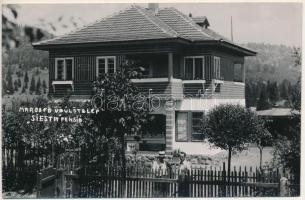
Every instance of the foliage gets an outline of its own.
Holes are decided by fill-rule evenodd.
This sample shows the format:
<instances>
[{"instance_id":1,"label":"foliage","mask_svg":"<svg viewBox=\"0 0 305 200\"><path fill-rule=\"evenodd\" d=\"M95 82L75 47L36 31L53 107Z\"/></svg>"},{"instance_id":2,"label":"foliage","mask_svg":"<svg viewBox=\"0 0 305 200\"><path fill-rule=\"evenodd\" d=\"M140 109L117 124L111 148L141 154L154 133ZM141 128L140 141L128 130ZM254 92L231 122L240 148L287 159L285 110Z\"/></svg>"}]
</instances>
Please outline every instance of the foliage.
<instances>
[{"instance_id":1,"label":"foliage","mask_svg":"<svg viewBox=\"0 0 305 200\"><path fill-rule=\"evenodd\" d=\"M270 101L269 103L269 99L267 95L267 90L265 86L264 85L261 89L259 98L257 104L257 110L265 110L270 108L271 106Z\"/></svg>"},{"instance_id":2,"label":"foliage","mask_svg":"<svg viewBox=\"0 0 305 200\"><path fill-rule=\"evenodd\" d=\"M284 79L281 83L269 81L265 82L266 81L248 80L246 83L245 90L246 106L249 107L265 107L265 109L275 105L279 107L287 107L291 106L292 100L295 90L294 90L298 83L298 80L297 82L293 84L286 79ZM260 101L260 105L258 105L258 101Z\"/></svg>"},{"instance_id":3,"label":"foliage","mask_svg":"<svg viewBox=\"0 0 305 200\"><path fill-rule=\"evenodd\" d=\"M139 95L139 92L136 86L131 81L131 79L139 74L131 69L134 69L134 64L127 64L121 67L121 70L114 74L108 74L93 83L96 93L94 97L101 97L103 104L99 100L96 105L102 110L97 114L91 115L78 127L78 132L79 134L77 140L79 140L82 147L88 154L85 158L89 159L82 162L87 162L95 156L98 163L101 164L113 156L115 160L121 161L123 169L125 168L125 136L130 135L138 136L142 135L142 127L146 122L146 118L148 111L145 98Z\"/></svg>"},{"instance_id":4,"label":"foliage","mask_svg":"<svg viewBox=\"0 0 305 200\"><path fill-rule=\"evenodd\" d=\"M231 153L237 152L246 149L247 145L246 144L253 141L260 132L264 130L262 121L251 111L239 105L224 104L214 107L208 114L202 130L205 134L209 142L219 148L229 151L228 162L228 171L230 171Z\"/></svg>"},{"instance_id":5,"label":"foliage","mask_svg":"<svg viewBox=\"0 0 305 200\"><path fill-rule=\"evenodd\" d=\"M8 94L13 94L14 92L14 88L12 76L12 72L10 68L9 69L7 72L6 77L6 89L5 93Z\"/></svg>"},{"instance_id":6,"label":"foliage","mask_svg":"<svg viewBox=\"0 0 305 200\"><path fill-rule=\"evenodd\" d=\"M22 143L26 145L32 146L35 144L43 148L51 150L51 148L57 154L62 150L68 148L73 148L76 146L78 146L76 142L72 140L73 136L75 133L75 128L76 124L70 123L61 122L60 120L55 122L53 121L43 122L37 121L31 121L33 114L25 112L19 112L19 107L23 106L28 108L32 107L43 108L56 108L60 109L69 108L76 106L75 103L71 103L66 99L65 101L58 103L39 97L30 102L14 102L13 110L6 110L3 114L2 126L3 134L3 141L8 147L17 143ZM62 112L61 117L73 117L77 116L76 114L66 113ZM48 116L53 116L53 114L47 113L42 114ZM79 108L83 108L80 104Z\"/></svg>"},{"instance_id":7,"label":"foliage","mask_svg":"<svg viewBox=\"0 0 305 200\"><path fill-rule=\"evenodd\" d=\"M28 71L25 71L24 79L24 83L28 83L29 82Z\"/></svg>"},{"instance_id":8,"label":"foliage","mask_svg":"<svg viewBox=\"0 0 305 200\"><path fill-rule=\"evenodd\" d=\"M26 42L33 42L38 41L42 39L51 37L51 35L45 31L39 28L28 26L21 26L17 24L16 20L18 17L18 6L13 4L5 4L4 6L3 4L2 21L2 49L5 53L8 50L18 47L23 43Z\"/></svg>"},{"instance_id":9,"label":"foliage","mask_svg":"<svg viewBox=\"0 0 305 200\"><path fill-rule=\"evenodd\" d=\"M41 93L41 81L39 76L36 87L36 89L35 93L38 95L42 94Z\"/></svg>"},{"instance_id":10,"label":"foliage","mask_svg":"<svg viewBox=\"0 0 305 200\"><path fill-rule=\"evenodd\" d=\"M35 79L34 74L31 79L29 91L30 91L30 95L31 94L36 91L36 88L35 81L36 83Z\"/></svg>"},{"instance_id":11,"label":"foliage","mask_svg":"<svg viewBox=\"0 0 305 200\"><path fill-rule=\"evenodd\" d=\"M292 95L291 102L292 108L296 110L297 112L292 113L292 117L289 124L288 129L288 136L280 136L274 143L274 163L285 168L285 169L289 169L292 176L292 182L297 183L295 184L300 184L300 165L301 149L300 145L301 137L301 78L300 75L298 81L292 89L293 90ZM301 53L300 49L295 49L295 53L291 56L295 58L295 66L300 68L301 64Z\"/></svg>"},{"instance_id":12,"label":"foliage","mask_svg":"<svg viewBox=\"0 0 305 200\"><path fill-rule=\"evenodd\" d=\"M46 94L47 86L45 81L44 79L42 84L43 92L45 94Z\"/></svg>"},{"instance_id":13,"label":"foliage","mask_svg":"<svg viewBox=\"0 0 305 200\"><path fill-rule=\"evenodd\" d=\"M256 56L250 57L245 58L246 78L246 82L250 81L259 82L269 81L274 82L280 83L285 79L293 84L297 81L298 73L299 75L300 66L294 68L294 57L290 56L295 52L294 48L283 45L275 45L260 43L249 43L244 45L253 50L258 52Z\"/></svg>"},{"instance_id":14,"label":"foliage","mask_svg":"<svg viewBox=\"0 0 305 200\"><path fill-rule=\"evenodd\" d=\"M274 153L273 151L274 158L274 162L278 167L282 167L289 170L292 176L292 181L298 184L300 183L300 163L301 149L300 145L301 133L301 126L300 115L294 115L292 120L293 122L291 126L289 126L289 129L290 137L284 136L280 136L274 143Z\"/></svg>"}]
</instances>

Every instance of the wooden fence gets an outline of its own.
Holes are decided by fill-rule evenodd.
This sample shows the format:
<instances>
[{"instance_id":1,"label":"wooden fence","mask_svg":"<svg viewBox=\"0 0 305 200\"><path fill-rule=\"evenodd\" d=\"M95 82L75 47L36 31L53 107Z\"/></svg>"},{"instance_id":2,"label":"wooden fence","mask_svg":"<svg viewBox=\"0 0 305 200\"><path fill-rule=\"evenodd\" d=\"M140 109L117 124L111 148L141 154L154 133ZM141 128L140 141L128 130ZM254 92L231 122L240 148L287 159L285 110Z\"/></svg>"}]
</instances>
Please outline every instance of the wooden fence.
<instances>
[{"instance_id":1,"label":"wooden fence","mask_svg":"<svg viewBox=\"0 0 305 200\"><path fill-rule=\"evenodd\" d=\"M178 168L174 167L164 172L154 172L147 168L128 168L124 176L121 170L115 167L111 168L98 175L87 175L81 173L79 176L72 175L67 177L73 184L71 191L67 197L79 197L83 198L94 197L114 198L119 197L135 198L150 197L242 197L265 196L279 196L279 183L280 177L278 171L262 173L257 169L236 169L235 167L229 175L225 170L225 166L221 169L193 169L187 174L180 173Z\"/></svg>"},{"instance_id":2,"label":"wooden fence","mask_svg":"<svg viewBox=\"0 0 305 200\"><path fill-rule=\"evenodd\" d=\"M8 145L2 140L2 175L3 191L14 191L22 189L26 191L31 191L35 187L36 183L36 176L38 171L44 167L48 165L51 160L51 153L45 149L41 148L35 144L31 145L27 145L23 143L19 142Z\"/></svg>"}]
</instances>

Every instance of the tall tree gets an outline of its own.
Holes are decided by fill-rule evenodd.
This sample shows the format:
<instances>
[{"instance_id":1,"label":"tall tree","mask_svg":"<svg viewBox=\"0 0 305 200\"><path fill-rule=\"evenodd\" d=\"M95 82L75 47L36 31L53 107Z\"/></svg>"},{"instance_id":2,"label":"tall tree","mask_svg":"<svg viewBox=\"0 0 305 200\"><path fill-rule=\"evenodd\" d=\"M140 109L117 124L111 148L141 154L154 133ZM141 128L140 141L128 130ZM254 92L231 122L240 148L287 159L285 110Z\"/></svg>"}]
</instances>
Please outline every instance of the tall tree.
<instances>
[{"instance_id":1,"label":"tall tree","mask_svg":"<svg viewBox=\"0 0 305 200\"><path fill-rule=\"evenodd\" d=\"M7 90L6 93L9 94L13 94L14 92L14 87L13 83L12 74L11 68L9 68L6 75L6 79L7 85L6 84L7 88L6 86Z\"/></svg>"},{"instance_id":2,"label":"tall tree","mask_svg":"<svg viewBox=\"0 0 305 200\"><path fill-rule=\"evenodd\" d=\"M19 85L18 86L18 81L16 79L14 82L14 90L17 91L18 91Z\"/></svg>"},{"instance_id":3,"label":"tall tree","mask_svg":"<svg viewBox=\"0 0 305 200\"><path fill-rule=\"evenodd\" d=\"M18 83L18 87L21 87L22 85L20 78L19 77L17 81Z\"/></svg>"},{"instance_id":4,"label":"tall tree","mask_svg":"<svg viewBox=\"0 0 305 200\"><path fill-rule=\"evenodd\" d=\"M6 94L7 90L7 85L5 79L2 79L2 96L4 96Z\"/></svg>"},{"instance_id":5,"label":"tall tree","mask_svg":"<svg viewBox=\"0 0 305 200\"><path fill-rule=\"evenodd\" d=\"M28 83L29 82L28 71L26 71L24 77L24 83Z\"/></svg>"},{"instance_id":6,"label":"tall tree","mask_svg":"<svg viewBox=\"0 0 305 200\"><path fill-rule=\"evenodd\" d=\"M257 104L257 110L265 110L270 108L271 107L269 102L268 100L268 96L265 84L262 84L262 85L259 98Z\"/></svg>"},{"instance_id":7,"label":"tall tree","mask_svg":"<svg viewBox=\"0 0 305 200\"><path fill-rule=\"evenodd\" d=\"M36 87L36 91L35 91L37 95L40 95L41 93L41 81L39 76Z\"/></svg>"},{"instance_id":8,"label":"tall tree","mask_svg":"<svg viewBox=\"0 0 305 200\"><path fill-rule=\"evenodd\" d=\"M286 80L283 80L279 87L280 87L280 97L285 100L288 100L289 98L289 94L288 89L289 85L289 81L285 79Z\"/></svg>"},{"instance_id":9,"label":"tall tree","mask_svg":"<svg viewBox=\"0 0 305 200\"><path fill-rule=\"evenodd\" d=\"M30 84L30 89L29 87L30 94L34 94L32 93L36 91L35 78L33 74L32 77Z\"/></svg>"},{"instance_id":10,"label":"tall tree","mask_svg":"<svg viewBox=\"0 0 305 200\"><path fill-rule=\"evenodd\" d=\"M47 86L45 81L44 79L42 84L43 92L45 94L46 94Z\"/></svg>"}]
</instances>

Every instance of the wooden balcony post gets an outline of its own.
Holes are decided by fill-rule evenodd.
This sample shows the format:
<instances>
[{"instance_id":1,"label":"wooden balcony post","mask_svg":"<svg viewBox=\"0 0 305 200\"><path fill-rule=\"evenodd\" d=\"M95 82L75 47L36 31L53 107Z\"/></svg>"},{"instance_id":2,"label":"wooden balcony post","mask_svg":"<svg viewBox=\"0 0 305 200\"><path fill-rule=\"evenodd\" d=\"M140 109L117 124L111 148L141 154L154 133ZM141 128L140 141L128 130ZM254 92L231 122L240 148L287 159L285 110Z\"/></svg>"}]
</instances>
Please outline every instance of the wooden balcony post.
<instances>
[{"instance_id":1,"label":"wooden balcony post","mask_svg":"<svg viewBox=\"0 0 305 200\"><path fill-rule=\"evenodd\" d=\"M170 82L172 81L173 77L173 53L169 52L171 53L168 53L168 78Z\"/></svg>"}]
</instances>

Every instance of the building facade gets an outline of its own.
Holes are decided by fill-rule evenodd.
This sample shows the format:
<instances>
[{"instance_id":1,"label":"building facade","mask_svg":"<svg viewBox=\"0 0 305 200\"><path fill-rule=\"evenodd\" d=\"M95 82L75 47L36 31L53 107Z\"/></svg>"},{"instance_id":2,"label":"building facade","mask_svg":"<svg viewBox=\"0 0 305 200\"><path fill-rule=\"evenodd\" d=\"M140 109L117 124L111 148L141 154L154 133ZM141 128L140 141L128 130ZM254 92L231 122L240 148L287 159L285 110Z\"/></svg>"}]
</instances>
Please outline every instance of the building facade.
<instances>
[{"instance_id":1,"label":"building facade","mask_svg":"<svg viewBox=\"0 0 305 200\"><path fill-rule=\"evenodd\" d=\"M245 105L245 77L244 56L254 56L256 52L240 46L227 39L210 29L210 25L206 17L196 17L188 16L173 8L158 9L157 4L150 4L148 8L135 6L76 31L63 36L33 44L34 48L49 51L49 95L59 99L71 91L71 98L76 100L89 99L92 94L92 82L105 73L114 73L119 70L121 65L128 60L140 60L143 66L143 78L132 80L149 99L157 97L160 101L160 107L151 111L151 120L147 128L147 133L141 141L140 150L163 150L171 151L177 148L190 154L209 154L216 151L209 150L209 144L204 141L204 135L199 133L200 121L209 110L219 104L228 103ZM134 143L132 137L128 142L127 147Z\"/></svg>"}]
</instances>

